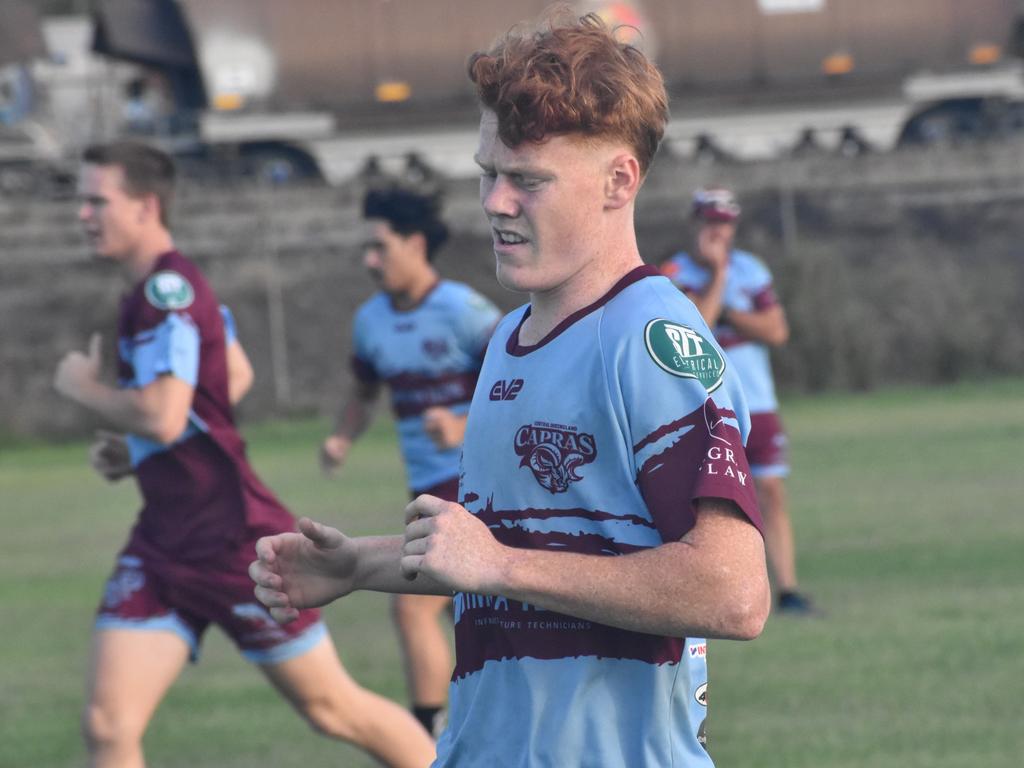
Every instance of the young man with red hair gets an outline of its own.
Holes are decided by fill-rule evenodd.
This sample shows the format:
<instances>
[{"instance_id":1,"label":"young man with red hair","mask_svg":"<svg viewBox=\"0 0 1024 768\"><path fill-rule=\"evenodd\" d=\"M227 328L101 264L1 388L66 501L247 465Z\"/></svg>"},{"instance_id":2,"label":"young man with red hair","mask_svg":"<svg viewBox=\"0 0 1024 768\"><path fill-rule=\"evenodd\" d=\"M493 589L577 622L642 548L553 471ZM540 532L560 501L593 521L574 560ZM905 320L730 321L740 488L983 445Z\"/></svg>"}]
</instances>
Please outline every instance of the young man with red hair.
<instances>
[{"instance_id":1,"label":"young man with red hair","mask_svg":"<svg viewBox=\"0 0 1024 768\"><path fill-rule=\"evenodd\" d=\"M481 202L491 226L498 281L507 288L529 294L529 303L502 319L489 344L466 426L458 504L423 495L408 506L405 537L355 538L305 519L299 533L265 538L250 569L260 598L281 621L357 589L455 594L456 650L448 728L439 741L437 766L549 765L710 766L704 743L707 637L746 639L758 636L769 611L769 593L759 511L742 444L750 421L739 385L695 306L638 254L633 222L635 199L668 121L661 76L639 51L618 41L600 20L592 16L527 34L512 32L468 65L483 108L478 152Z\"/></svg>"}]
</instances>

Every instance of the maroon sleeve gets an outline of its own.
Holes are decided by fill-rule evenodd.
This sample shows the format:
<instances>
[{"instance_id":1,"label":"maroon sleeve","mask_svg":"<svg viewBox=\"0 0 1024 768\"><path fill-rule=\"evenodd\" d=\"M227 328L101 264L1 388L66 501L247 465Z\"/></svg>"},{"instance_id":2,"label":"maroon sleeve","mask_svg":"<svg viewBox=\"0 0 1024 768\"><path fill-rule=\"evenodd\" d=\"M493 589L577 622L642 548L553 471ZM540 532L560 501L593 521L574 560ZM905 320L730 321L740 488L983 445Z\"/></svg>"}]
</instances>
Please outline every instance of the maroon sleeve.
<instances>
[{"instance_id":1,"label":"maroon sleeve","mask_svg":"<svg viewBox=\"0 0 1024 768\"><path fill-rule=\"evenodd\" d=\"M638 483L646 504L664 541L675 541L687 533L696 523L696 500L703 498L718 498L732 501L759 531L763 531L754 485L740 433L727 419L735 419L735 413L717 407L709 397L700 409L659 429L634 446L635 454L646 446L678 434L678 438L659 453L647 457L639 470Z\"/></svg>"},{"instance_id":2,"label":"maroon sleeve","mask_svg":"<svg viewBox=\"0 0 1024 768\"><path fill-rule=\"evenodd\" d=\"M769 284L761 289L751 297L753 306L756 311L762 311L778 305L779 301L772 285Z\"/></svg>"},{"instance_id":3,"label":"maroon sleeve","mask_svg":"<svg viewBox=\"0 0 1024 768\"><path fill-rule=\"evenodd\" d=\"M350 367L353 373L359 381L367 384L376 383L380 378L376 370L372 364L355 355L350 358Z\"/></svg>"}]
</instances>

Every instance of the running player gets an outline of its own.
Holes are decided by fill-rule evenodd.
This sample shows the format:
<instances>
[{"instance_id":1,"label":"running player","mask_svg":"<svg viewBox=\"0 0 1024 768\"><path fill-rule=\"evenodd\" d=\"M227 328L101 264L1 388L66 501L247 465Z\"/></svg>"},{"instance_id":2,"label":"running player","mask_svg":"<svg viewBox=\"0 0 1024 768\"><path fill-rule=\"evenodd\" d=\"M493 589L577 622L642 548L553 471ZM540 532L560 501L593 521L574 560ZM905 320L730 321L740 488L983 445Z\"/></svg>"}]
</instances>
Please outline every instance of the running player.
<instances>
[{"instance_id":1,"label":"running player","mask_svg":"<svg viewBox=\"0 0 1024 768\"><path fill-rule=\"evenodd\" d=\"M505 317L491 338L466 427L459 504L423 495L408 506L405 537L354 539L309 520L300 521L300 532L261 539L251 570L259 597L281 621L356 589L455 593L456 668L450 694L449 726L438 743L438 766L709 766L704 739L707 637L752 638L760 633L770 605L759 513L743 447L750 420L738 381L693 304L639 256L633 224L635 199L664 131L668 108L661 76L639 51L619 42L596 16L527 33L518 28L469 63L483 109L478 155L481 202L491 227L500 284L529 294L530 303Z\"/></svg>"},{"instance_id":2,"label":"running player","mask_svg":"<svg viewBox=\"0 0 1024 768\"><path fill-rule=\"evenodd\" d=\"M431 261L449 233L440 216L438 198L397 187L369 191L364 200L363 262L380 291L358 309L354 324L351 394L342 408L334 432L323 441L320 458L326 471L333 471L344 462L352 444L369 424L383 384L388 385L412 498L425 493L450 501L457 501L459 458L468 409L488 339L500 315L496 307L466 285L441 279ZM413 713L430 732L436 733L441 725L453 664L441 617L451 609L450 596L396 594L393 599L393 617L402 646Z\"/></svg>"},{"instance_id":3,"label":"running player","mask_svg":"<svg viewBox=\"0 0 1024 768\"><path fill-rule=\"evenodd\" d=\"M96 621L83 727L92 766L142 766L142 737L157 706L186 663L197 658L202 635L211 623L217 624L312 726L327 735L349 741L390 765L423 767L435 752L429 736L403 708L359 687L347 674L316 611L303 611L289 627L279 626L253 598L245 570L257 537L292 529L293 518L253 473L234 423L230 400L247 387L230 383L229 367L238 371L237 356L226 348L225 322L215 296L197 267L175 249L166 220L174 183L174 166L167 155L141 144L124 142L87 148L80 179L80 219L97 256L120 263L133 285L120 307L118 388L102 382L99 336L93 336L88 353L70 352L61 360L54 377L57 390L126 433L131 467L142 493L143 507L106 587Z\"/></svg>"},{"instance_id":4,"label":"running player","mask_svg":"<svg viewBox=\"0 0 1024 768\"><path fill-rule=\"evenodd\" d=\"M798 590L795 549L784 480L789 471L786 435L779 417L768 347L785 344L790 334L784 311L775 293L771 273L762 261L749 252L733 247L740 207L731 191L723 188L699 189L694 196L692 212L699 225L697 247L692 255L681 251L664 264L662 270L695 303L740 378L751 414L751 432L746 447L764 520L765 542L777 592L776 611L793 615L815 615L817 611L809 597Z\"/></svg>"}]
</instances>

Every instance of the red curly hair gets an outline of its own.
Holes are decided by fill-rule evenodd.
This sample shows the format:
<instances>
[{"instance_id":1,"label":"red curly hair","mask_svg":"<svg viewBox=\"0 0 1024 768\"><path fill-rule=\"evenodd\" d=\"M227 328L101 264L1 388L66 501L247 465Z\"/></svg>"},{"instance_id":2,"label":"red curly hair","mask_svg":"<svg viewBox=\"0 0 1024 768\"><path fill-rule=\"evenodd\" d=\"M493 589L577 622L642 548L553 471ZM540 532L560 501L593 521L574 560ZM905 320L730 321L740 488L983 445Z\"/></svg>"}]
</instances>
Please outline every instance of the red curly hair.
<instances>
[{"instance_id":1,"label":"red curly hair","mask_svg":"<svg viewBox=\"0 0 1024 768\"><path fill-rule=\"evenodd\" d=\"M473 53L468 62L469 77L475 83L480 104L497 115L499 136L506 145L514 148L524 142L539 142L552 135L579 134L587 137L625 141L635 152L643 174L648 170L662 138L668 118L667 97L660 72L638 49L615 39L614 32L594 13L565 24L553 19L537 32L526 32L514 29L499 39L489 51Z\"/></svg>"}]
</instances>

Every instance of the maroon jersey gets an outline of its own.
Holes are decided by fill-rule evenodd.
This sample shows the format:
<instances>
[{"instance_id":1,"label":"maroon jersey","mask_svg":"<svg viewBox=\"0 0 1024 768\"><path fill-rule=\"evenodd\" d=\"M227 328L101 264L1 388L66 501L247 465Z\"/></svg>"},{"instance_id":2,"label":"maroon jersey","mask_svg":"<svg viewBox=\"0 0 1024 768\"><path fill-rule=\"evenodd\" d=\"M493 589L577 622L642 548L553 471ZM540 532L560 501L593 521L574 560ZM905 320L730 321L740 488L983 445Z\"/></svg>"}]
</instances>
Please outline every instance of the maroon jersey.
<instances>
[{"instance_id":1,"label":"maroon jersey","mask_svg":"<svg viewBox=\"0 0 1024 768\"><path fill-rule=\"evenodd\" d=\"M150 274L124 298L119 319L120 384L124 388L143 388L163 374L178 377L195 387L186 428L170 446L140 436L128 435L134 471L145 502L127 548L180 561L206 561L259 536L293 529L292 516L257 477L247 461L244 442L236 430L228 393L228 376L224 325L216 296L195 264L175 251L161 255Z\"/></svg>"}]
</instances>

